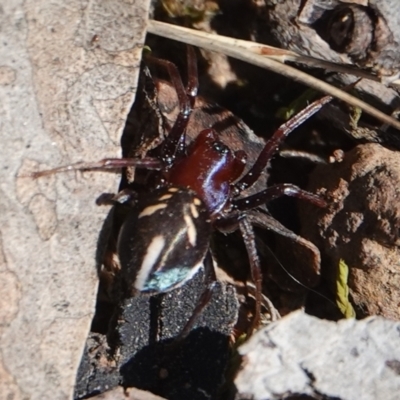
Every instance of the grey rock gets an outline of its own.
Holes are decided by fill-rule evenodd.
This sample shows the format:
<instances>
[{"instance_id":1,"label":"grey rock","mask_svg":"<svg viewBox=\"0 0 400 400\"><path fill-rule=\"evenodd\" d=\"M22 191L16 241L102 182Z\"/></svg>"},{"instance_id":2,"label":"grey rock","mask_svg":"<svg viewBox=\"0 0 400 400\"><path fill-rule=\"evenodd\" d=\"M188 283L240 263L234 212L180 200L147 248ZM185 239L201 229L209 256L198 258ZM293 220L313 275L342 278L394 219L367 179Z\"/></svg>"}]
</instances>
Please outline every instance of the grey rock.
<instances>
[{"instance_id":1,"label":"grey rock","mask_svg":"<svg viewBox=\"0 0 400 400\"><path fill-rule=\"evenodd\" d=\"M256 400L283 399L295 394L313 396L317 398L332 398L344 400L353 400L398 399L400 391L400 322L389 321L381 317L372 317L359 321L351 319L332 322L318 319L297 311L278 321L260 331L238 350L244 358L242 368L235 381L239 394L239 398L251 398Z\"/></svg>"}]
</instances>

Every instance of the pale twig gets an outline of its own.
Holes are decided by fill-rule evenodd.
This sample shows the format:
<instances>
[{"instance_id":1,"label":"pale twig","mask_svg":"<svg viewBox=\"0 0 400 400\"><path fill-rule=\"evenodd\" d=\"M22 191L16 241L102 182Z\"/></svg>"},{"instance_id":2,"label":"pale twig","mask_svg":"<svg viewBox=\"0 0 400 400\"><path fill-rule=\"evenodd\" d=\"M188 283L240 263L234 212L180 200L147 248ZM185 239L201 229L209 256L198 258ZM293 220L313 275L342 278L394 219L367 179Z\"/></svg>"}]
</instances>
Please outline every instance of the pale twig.
<instances>
[{"instance_id":1,"label":"pale twig","mask_svg":"<svg viewBox=\"0 0 400 400\"><path fill-rule=\"evenodd\" d=\"M219 52L229 56L272 71L289 78L302 83L316 90L326 93L339 99L355 107L358 107L368 114L387 124L400 130L400 122L392 117L387 115L361 100L327 83L293 67L284 64L285 61L294 61L304 63L308 65L317 66L333 69L348 73L355 74L364 78L376 80L378 79L374 76L358 70L319 60L297 55L293 52L275 48L256 43L208 33L161 22L152 20L148 20L148 32L153 34L196 46L209 50Z\"/></svg>"}]
</instances>

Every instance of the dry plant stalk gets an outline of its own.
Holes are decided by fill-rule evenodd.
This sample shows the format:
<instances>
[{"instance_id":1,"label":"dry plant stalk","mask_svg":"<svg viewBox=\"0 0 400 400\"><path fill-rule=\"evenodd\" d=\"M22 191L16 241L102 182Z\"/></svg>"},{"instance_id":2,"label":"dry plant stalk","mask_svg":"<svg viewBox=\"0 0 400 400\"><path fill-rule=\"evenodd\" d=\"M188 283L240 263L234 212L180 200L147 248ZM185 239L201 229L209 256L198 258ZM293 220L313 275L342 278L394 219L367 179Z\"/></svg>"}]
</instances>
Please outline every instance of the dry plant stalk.
<instances>
[{"instance_id":1,"label":"dry plant stalk","mask_svg":"<svg viewBox=\"0 0 400 400\"><path fill-rule=\"evenodd\" d=\"M382 122L400 130L400 122L394 118L380 111L374 107L338 88L284 63L290 61L339 72L352 74L364 79L379 80L377 77L352 67L343 66L309 57L297 55L295 52L281 49L257 43L209 33L153 20L148 20L148 32L157 35L213 51L219 52L229 56L272 71L306 85L314 89L337 98L354 107L358 107L366 113L374 117Z\"/></svg>"}]
</instances>

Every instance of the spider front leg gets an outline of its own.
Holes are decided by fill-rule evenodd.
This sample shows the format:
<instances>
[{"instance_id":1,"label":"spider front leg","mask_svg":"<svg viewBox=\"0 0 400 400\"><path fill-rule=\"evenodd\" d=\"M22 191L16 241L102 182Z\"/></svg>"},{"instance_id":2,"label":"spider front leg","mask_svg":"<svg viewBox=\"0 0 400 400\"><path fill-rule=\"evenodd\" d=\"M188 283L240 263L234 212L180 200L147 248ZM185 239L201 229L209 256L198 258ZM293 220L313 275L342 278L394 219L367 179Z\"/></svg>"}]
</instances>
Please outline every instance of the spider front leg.
<instances>
[{"instance_id":1,"label":"spider front leg","mask_svg":"<svg viewBox=\"0 0 400 400\"><path fill-rule=\"evenodd\" d=\"M150 170L161 170L167 168L173 164L177 156L184 155L186 150L185 142L186 130L194 105L198 89L198 83L197 62L195 52L192 46L188 46L187 54L188 72L188 83L185 89L177 67L169 61L149 57L150 60L166 68L170 76L171 82L177 93L180 109L178 116L171 130L162 145L161 159L151 157L139 158L108 158L93 162L79 162L47 170L35 172L29 175L35 179L44 176L71 171L100 170L109 170L130 167L140 168Z\"/></svg>"},{"instance_id":2,"label":"spider front leg","mask_svg":"<svg viewBox=\"0 0 400 400\"><path fill-rule=\"evenodd\" d=\"M266 189L254 195L232 201L233 206L238 210L243 211L253 209L277 198L284 196L294 197L311 202L313 204L319 207L326 207L327 205L326 201L319 196L310 192L304 190L293 184L287 184L277 184Z\"/></svg>"},{"instance_id":3,"label":"spider front leg","mask_svg":"<svg viewBox=\"0 0 400 400\"><path fill-rule=\"evenodd\" d=\"M176 65L169 61L150 57L149 60L161 66L167 70L170 77L171 82L175 89L178 98L179 106L179 113L167 137L162 145L162 153L161 158L168 167L173 164L176 158L185 154L186 146L185 147L186 130L194 105L198 90L198 77L196 56L193 47L187 45L188 82L187 87L185 88Z\"/></svg>"},{"instance_id":4,"label":"spider front leg","mask_svg":"<svg viewBox=\"0 0 400 400\"><path fill-rule=\"evenodd\" d=\"M280 127L267 142L264 148L251 168L234 186L238 193L253 185L259 178L285 138L295 129L317 112L326 104L332 100L332 96L326 96L312 103L289 120Z\"/></svg>"},{"instance_id":5,"label":"spider front leg","mask_svg":"<svg viewBox=\"0 0 400 400\"><path fill-rule=\"evenodd\" d=\"M104 159L94 162L79 162L51 169L31 173L29 176L35 179L44 176L46 176L64 172L74 171L103 170L114 170L132 166L136 168L142 168L150 170L158 170L162 169L163 165L161 161L155 158L149 157L140 159L138 158L110 158Z\"/></svg>"}]
</instances>

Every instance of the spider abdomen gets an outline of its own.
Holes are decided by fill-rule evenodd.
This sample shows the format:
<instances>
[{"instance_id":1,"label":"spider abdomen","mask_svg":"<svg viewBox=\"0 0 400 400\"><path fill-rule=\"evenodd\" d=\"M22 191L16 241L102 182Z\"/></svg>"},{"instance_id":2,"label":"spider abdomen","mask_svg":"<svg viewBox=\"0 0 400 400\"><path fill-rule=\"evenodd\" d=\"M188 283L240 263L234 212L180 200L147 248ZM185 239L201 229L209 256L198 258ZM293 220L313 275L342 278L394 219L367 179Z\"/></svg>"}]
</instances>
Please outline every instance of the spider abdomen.
<instances>
[{"instance_id":1,"label":"spider abdomen","mask_svg":"<svg viewBox=\"0 0 400 400\"><path fill-rule=\"evenodd\" d=\"M153 294L169 291L181 285L190 279L201 268L203 260L208 249L211 232L211 224L208 211L202 200L192 191L186 188L168 187L154 191L143 196L129 214L122 227L118 239L118 252L125 281L132 294L136 291L145 292Z\"/></svg>"}]
</instances>

